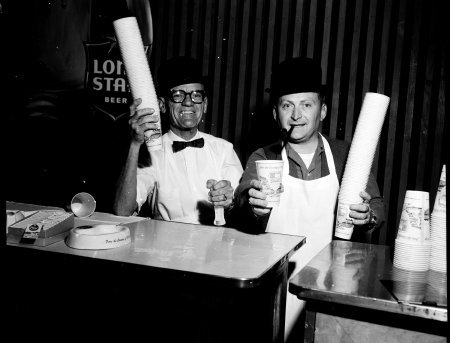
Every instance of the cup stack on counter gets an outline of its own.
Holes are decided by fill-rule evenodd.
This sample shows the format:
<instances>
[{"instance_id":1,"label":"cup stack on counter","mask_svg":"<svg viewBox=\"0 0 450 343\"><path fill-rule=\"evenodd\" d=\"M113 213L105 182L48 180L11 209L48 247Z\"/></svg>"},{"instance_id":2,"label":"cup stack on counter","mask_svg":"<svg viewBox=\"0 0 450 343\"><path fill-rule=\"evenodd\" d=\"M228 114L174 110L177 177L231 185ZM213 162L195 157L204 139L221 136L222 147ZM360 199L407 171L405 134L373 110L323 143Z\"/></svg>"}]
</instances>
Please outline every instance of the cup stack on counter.
<instances>
[{"instance_id":1,"label":"cup stack on counter","mask_svg":"<svg viewBox=\"0 0 450 343\"><path fill-rule=\"evenodd\" d=\"M446 174L445 165L444 164L442 171L435 201L431 217L431 245L430 268L432 270L440 272L446 272L447 268L446 255L447 255L446 246L447 243L446 232Z\"/></svg>"},{"instance_id":2,"label":"cup stack on counter","mask_svg":"<svg viewBox=\"0 0 450 343\"><path fill-rule=\"evenodd\" d=\"M404 201L402 211L399 227L395 241L393 266L398 268L413 271L418 271L420 272L429 270L430 262L431 245L430 236L429 213L429 192L407 190Z\"/></svg>"},{"instance_id":3,"label":"cup stack on counter","mask_svg":"<svg viewBox=\"0 0 450 343\"><path fill-rule=\"evenodd\" d=\"M427 281L428 271L419 271L409 270L398 268L394 266L392 272L392 280L395 281L393 285L393 291L397 298L402 301L409 302L423 302L427 288Z\"/></svg>"},{"instance_id":4,"label":"cup stack on counter","mask_svg":"<svg viewBox=\"0 0 450 343\"><path fill-rule=\"evenodd\" d=\"M426 287L424 299L430 303L435 303L438 305L447 305L447 272L441 272L435 271L430 269L427 274Z\"/></svg>"}]
</instances>

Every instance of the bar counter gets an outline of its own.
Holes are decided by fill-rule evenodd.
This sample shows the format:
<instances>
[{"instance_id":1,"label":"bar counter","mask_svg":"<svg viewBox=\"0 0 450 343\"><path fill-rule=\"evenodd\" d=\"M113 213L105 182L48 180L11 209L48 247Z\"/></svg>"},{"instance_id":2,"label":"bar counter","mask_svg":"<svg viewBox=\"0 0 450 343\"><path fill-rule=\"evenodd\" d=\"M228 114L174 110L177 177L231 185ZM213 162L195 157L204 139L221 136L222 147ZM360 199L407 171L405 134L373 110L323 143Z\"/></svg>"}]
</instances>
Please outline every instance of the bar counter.
<instances>
[{"instance_id":1,"label":"bar counter","mask_svg":"<svg viewBox=\"0 0 450 343\"><path fill-rule=\"evenodd\" d=\"M75 226L103 223L119 223L130 228L131 243L125 246L104 250L79 250L70 248L62 241L44 247L7 243L7 277L10 293L8 300L9 312L8 322L11 327L23 327L23 318L41 318L50 331L71 329L70 325L79 322L89 326L98 337L115 336L119 325L128 338L146 336L152 341L215 342L282 342L284 333L284 318L287 277L288 258L306 242L304 237L273 234L249 235L230 228L186 224L138 218L117 217L107 214L94 213L92 217L85 219L75 218ZM83 337L84 325L80 325L74 333ZM13 204L7 204L7 209L13 209Z\"/></svg>"},{"instance_id":2,"label":"bar counter","mask_svg":"<svg viewBox=\"0 0 450 343\"><path fill-rule=\"evenodd\" d=\"M304 342L422 342L446 342L447 328L447 275L436 271L416 272L399 269L392 265L392 251L388 246L357 243L346 241L332 241L296 275L289 281L289 292L306 301L306 313Z\"/></svg>"}]
</instances>

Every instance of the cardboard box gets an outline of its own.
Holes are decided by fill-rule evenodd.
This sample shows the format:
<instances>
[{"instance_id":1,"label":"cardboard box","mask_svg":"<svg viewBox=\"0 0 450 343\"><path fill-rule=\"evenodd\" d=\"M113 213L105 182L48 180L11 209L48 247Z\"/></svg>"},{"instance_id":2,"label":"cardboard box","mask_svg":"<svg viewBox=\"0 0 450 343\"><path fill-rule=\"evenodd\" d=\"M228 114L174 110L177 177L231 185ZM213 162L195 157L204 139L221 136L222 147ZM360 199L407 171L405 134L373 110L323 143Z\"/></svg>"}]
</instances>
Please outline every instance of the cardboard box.
<instances>
[{"instance_id":1,"label":"cardboard box","mask_svg":"<svg viewBox=\"0 0 450 343\"><path fill-rule=\"evenodd\" d=\"M20 239L23 235L28 226L38 224L42 225L42 229L39 233L38 237L33 244L36 245L43 246L51 244L64 239L72 228L74 227L74 215L65 211L55 210L41 210L9 226L7 237L9 243L19 243Z\"/></svg>"},{"instance_id":2,"label":"cardboard box","mask_svg":"<svg viewBox=\"0 0 450 343\"><path fill-rule=\"evenodd\" d=\"M69 235L70 231L71 230L46 238L38 238L30 245L44 247L49 245L63 240ZM8 233L7 238L7 243L14 244L21 244L21 240L22 236L13 235Z\"/></svg>"}]
</instances>

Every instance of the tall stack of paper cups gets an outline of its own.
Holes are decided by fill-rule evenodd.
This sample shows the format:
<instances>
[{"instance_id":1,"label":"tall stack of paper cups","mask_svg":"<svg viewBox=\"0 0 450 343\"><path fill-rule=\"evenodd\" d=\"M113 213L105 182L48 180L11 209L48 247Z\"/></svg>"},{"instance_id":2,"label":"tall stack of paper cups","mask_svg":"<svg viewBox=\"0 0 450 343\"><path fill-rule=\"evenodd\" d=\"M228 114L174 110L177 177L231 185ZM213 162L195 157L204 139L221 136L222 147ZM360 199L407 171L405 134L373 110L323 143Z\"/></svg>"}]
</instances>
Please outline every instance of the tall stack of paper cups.
<instances>
[{"instance_id":1,"label":"tall stack of paper cups","mask_svg":"<svg viewBox=\"0 0 450 343\"><path fill-rule=\"evenodd\" d=\"M336 222L335 235L340 238L349 240L353 232L353 225L349 215L350 210L349 206L353 204L357 204L362 202L360 192L366 189L367 184L376 150L389 103L390 98L381 94L368 92L365 95L347 160L338 197L338 208Z\"/></svg>"},{"instance_id":2,"label":"tall stack of paper cups","mask_svg":"<svg viewBox=\"0 0 450 343\"><path fill-rule=\"evenodd\" d=\"M444 164L443 167L437 192L431 217L431 246L430 269L440 272L446 272L447 268L446 257L447 256L446 249L446 242L447 244L446 235L446 168Z\"/></svg>"},{"instance_id":3,"label":"tall stack of paper cups","mask_svg":"<svg viewBox=\"0 0 450 343\"><path fill-rule=\"evenodd\" d=\"M154 115L160 116L159 106L155 88L145 52L144 46L137 22L136 17L126 17L114 21L113 24L124 64L131 89L133 99L141 98L143 102L139 105L138 109L149 108L155 109ZM145 132L146 140L146 144L149 151L160 150L162 145L160 121L158 121L159 125L159 130L148 130Z\"/></svg>"},{"instance_id":4,"label":"tall stack of paper cups","mask_svg":"<svg viewBox=\"0 0 450 343\"><path fill-rule=\"evenodd\" d=\"M429 270L431 245L430 239L429 210L429 193L424 191L407 190L403 205L400 222L395 243L393 265L398 268L406 270L424 272Z\"/></svg>"}]
</instances>

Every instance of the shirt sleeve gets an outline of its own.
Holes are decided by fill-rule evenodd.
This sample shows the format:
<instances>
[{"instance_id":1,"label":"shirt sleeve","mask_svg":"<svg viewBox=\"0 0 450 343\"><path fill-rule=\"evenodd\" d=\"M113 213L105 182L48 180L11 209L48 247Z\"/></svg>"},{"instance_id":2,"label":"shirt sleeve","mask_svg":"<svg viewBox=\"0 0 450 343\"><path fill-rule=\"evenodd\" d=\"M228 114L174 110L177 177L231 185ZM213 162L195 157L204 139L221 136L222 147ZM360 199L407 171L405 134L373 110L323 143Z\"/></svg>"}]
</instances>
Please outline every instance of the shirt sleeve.
<instances>
[{"instance_id":1,"label":"shirt sleeve","mask_svg":"<svg viewBox=\"0 0 450 343\"><path fill-rule=\"evenodd\" d=\"M361 226L359 230L355 230L352 236L352 241L376 244L378 241L378 237L382 227L385 225L385 209L383 197L381 196L376 179L376 178L372 172L369 175L368 183L365 190L371 197L369 204L371 209L373 213L376 218L376 224L374 225L369 224Z\"/></svg>"},{"instance_id":2,"label":"shirt sleeve","mask_svg":"<svg viewBox=\"0 0 450 343\"><path fill-rule=\"evenodd\" d=\"M137 213L141 212L140 211L142 206L148 198L152 196L156 179L156 172L154 167L146 167L142 168L137 168L137 183L136 202L138 206Z\"/></svg>"},{"instance_id":3,"label":"shirt sleeve","mask_svg":"<svg viewBox=\"0 0 450 343\"><path fill-rule=\"evenodd\" d=\"M376 225L372 227L367 231L366 235L368 238L367 240L372 243L376 243L379 232L385 224L385 209L383 197L381 196L375 176L370 172L368 183L366 188L366 192L371 196L370 207L373 211L376 218Z\"/></svg>"},{"instance_id":4,"label":"shirt sleeve","mask_svg":"<svg viewBox=\"0 0 450 343\"><path fill-rule=\"evenodd\" d=\"M229 180L233 188L236 189L242 176L243 170L241 162L239 158L233 148L233 145L230 144L228 150L227 148L223 168L223 173L222 175L224 180Z\"/></svg>"},{"instance_id":5,"label":"shirt sleeve","mask_svg":"<svg viewBox=\"0 0 450 343\"><path fill-rule=\"evenodd\" d=\"M242 231L250 233L258 233L265 232L270 215L270 211L267 215L261 216L257 216L254 214L248 201L249 197L248 192L251 187L250 184L251 180L257 179L256 165L255 161L268 159L267 158L264 151L265 150L261 148L252 153L248 160L240 183L235 192L235 196L237 211L239 214L237 224L236 226Z\"/></svg>"}]
</instances>

